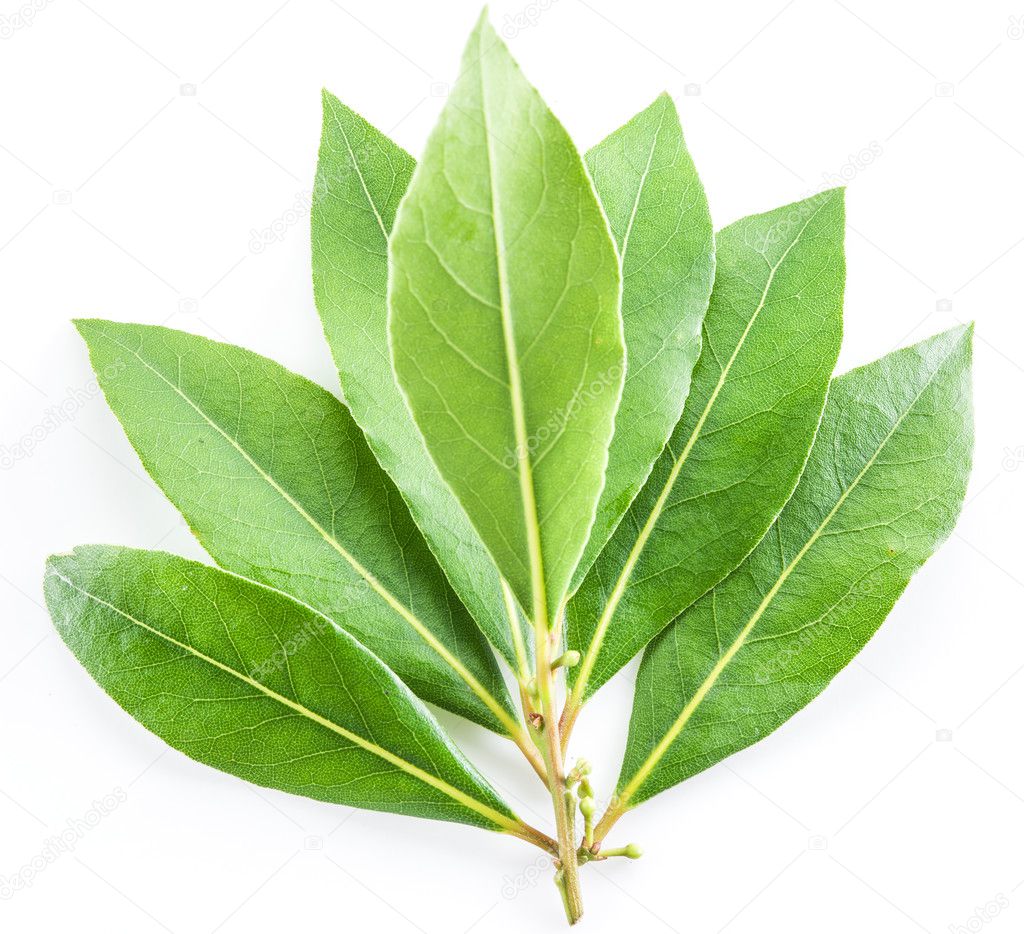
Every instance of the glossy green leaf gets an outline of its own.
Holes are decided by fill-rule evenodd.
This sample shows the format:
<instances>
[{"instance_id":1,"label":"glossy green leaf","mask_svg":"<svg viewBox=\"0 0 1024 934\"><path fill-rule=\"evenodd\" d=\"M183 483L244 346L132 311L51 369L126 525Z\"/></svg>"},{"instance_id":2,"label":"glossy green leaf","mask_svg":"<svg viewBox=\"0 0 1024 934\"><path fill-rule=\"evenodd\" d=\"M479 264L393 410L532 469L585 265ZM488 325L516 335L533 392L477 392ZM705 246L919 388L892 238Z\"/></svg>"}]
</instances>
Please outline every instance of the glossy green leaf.
<instances>
[{"instance_id":1,"label":"glossy green leaf","mask_svg":"<svg viewBox=\"0 0 1024 934\"><path fill-rule=\"evenodd\" d=\"M406 190L415 164L411 156L333 96L324 91L322 134L312 206L312 266L316 303L338 372L345 400L378 460L404 495L412 515L455 589L495 648L519 671L525 670L525 643L521 627L511 629L497 570L472 524L431 460L394 377L387 333L388 240L398 205Z\"/></svg>"},{"instance_id":2,"label":"glossy green leaf","mask_svg":"<svg viewBox=\"0 0 1024 934\"><path fill-rule=\"evenodd\" d=\"M149 473L183 514L204 547L221 566L289 593L331 618L379 655L419 696L496 730L509 730L514 722L506 688L485 640L451 589L412 520L399 493L377 463L345 407L327 391L269 360L240 348L165 328L90 320L78 322L106 397Z\"/></svg>"},{"instance_id":3,"label":"glossy green leaf","mask_svg":"<svg viewBox=\"0 0 1024 934\"><path fill-rule=\"evenodd\" d=\"M86 669L122 708L172 746L192 758L255 783L328 802L470 824L494 830L513 830L519 821L446 736L430 712L376 656L325 617L284 594L213 568L163 553L91 545L48 560L45 584L46 600L59 634Z\"/></svg>"},{"instance_id":4,"label":"glossy green leaf","mask_svg":"<svg viewBox=\"0 0 1024 934\"><path fill-rule=\"evenodd\" d=\"M843 252L844 214L842 190L835 189L771 212L743 219L724 229L717 237L715 284L703 327L703 343L683 415L649 479L568 607L568 644L585 655L575 674L574 701L577 707L643 648L662 628L739 564L764 534L792 492L811 447L840 345L845 266Z\"/></svg>"},{"instance_id":5,"label":"glossy green leaf","mask_svg":"<svg viewBox=\"0 0 1024 934\"><path fill-rule=\"evenodd\" d=\"M951 532L961 507L971 463L973 435L970 389L971 330L959 327L835 379L812 453L795 493L762 542L736 571L688 610L647 649L639 672L627 750L618 787L622 807L632 807L766 736L817 696L873 635L917 570Z\"/></svg>"},{"instance_id":6,"label":"glossy green leaf","mask_svg":"<svg viewBox=\"0 0 1024 934\"><path fill-rule=\"evenodd\" d=\"M610 450L605 484L588 544L574 578L578 586L644 483L682 413L701 343L700 332L714 277L714 237L705 193L685 144L676 108L668 94L662 94L655 102L588 152L586 161L618 247L622 270L622 314L628 365Z\"/></svg>"},{"instance_id":7,"label":"glossy green leaf","mask_svg":"<svg viewBox=\"0 0 1024 934\"><path fill-rule=\"evenodd\" d=\"M588 537L602 486L624 369L618 260L608 227L580 157L564 129L528 83L486 20L482 18L467 45L462 68L399 210L391 242L390 331L396 372L432 457L463 506L521 604L549 623L564 597Z\"/></svg>"}]
</instances>

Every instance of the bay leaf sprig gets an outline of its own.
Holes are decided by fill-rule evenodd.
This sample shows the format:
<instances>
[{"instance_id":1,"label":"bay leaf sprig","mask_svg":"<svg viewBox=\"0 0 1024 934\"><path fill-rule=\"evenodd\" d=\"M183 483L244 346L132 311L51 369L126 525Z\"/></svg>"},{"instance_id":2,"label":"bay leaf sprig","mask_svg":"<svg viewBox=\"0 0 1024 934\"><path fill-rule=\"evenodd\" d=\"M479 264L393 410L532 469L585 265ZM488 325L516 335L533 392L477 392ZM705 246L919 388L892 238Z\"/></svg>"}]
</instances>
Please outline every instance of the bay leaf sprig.
<instances>
[{"instance_id":1,"label":"bay leaf sprig","mask_svg":"<svg viewBox=\"0 0 1024 934\"><path fill-rule=\"evenodd\" d=\"M88 672L125 711L186 756L254 783L326 802L466 824L521 839L550 854L568 922L583 915L581 869L592 862L641 856L637 844L605 841L627 812L775 731L821 692L873 635L917 570L954 529L972 460L971 327L958 327L837 377L843 319L845 192L834 188L715 229L674 101L664 93L589 151L581 152L483 16L471 34L457 78L419 161L326 90L311 213L313 295L341 383L342 399L253 351L162 327L88 319L76 322L106 398L148 473L178 509L216 567L153 551L92 544L48 559L43 590L58 633ZM429 703L515 743L551 796L552 833L525 823L438 724ZM607 765L571 756L573 727L592 695L642 652L626 748L615 791L598 807Z\"/></svg>"}]
</instances>

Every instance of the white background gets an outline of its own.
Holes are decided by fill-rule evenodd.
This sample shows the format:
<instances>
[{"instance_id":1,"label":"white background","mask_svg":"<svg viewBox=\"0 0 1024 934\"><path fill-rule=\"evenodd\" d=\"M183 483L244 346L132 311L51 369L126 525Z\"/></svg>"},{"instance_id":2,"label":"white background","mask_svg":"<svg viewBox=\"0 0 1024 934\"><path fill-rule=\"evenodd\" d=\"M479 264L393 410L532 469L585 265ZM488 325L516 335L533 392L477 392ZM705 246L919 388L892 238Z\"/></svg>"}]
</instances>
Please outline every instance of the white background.
<instances>
[{"instance_id":1,"label":"white background","mask_svg":"<svg viewBox=\"0 0 1024 934\"><path fill-rule=\"evenodd\" d=\"M201 556L179 519L146 476L94 386L71 316L90 315L170 325L246 345L336 389L310 292L307 202L319 135L320 88L325 85L416 154L437 115L478 4L324 0L153 3L1 0L0 7L0 352L3 555L0 577L0 875L10 877L109 794L125 798L0 908L4 932L265 932L282 930L561 931L564 921L547 865L523 844L477 830L333 807L253 787L171 752L105 698L54 635L40 599L44 556L85 542L115 542ZM584 867L587 931L707 932L1020 931L1024 926L1023 630L1021 624L1024 347L1022 343L1024 2L895 2L812 0L701 4L598 0L510 1L492 5L494 24L512 34L517 13L533 21L510 40L513 52L582 146L591 145L666 88L674 94L718 226L847 179L849 227L844 369L962 321L976 319L977 455L966 507L956 534L915 580L878 636L822 697L769 739L631 813L615 835L644 845L645 858ZM584 715L573 749L597 763L597 785L607 794L616 776L630 698L629 676L616 679ZM455 722L454 734L526 818L547 824L546 796L511 751ZM260 253L249 249L254 230L280 234Z\"/></svg>"}]
</instances>

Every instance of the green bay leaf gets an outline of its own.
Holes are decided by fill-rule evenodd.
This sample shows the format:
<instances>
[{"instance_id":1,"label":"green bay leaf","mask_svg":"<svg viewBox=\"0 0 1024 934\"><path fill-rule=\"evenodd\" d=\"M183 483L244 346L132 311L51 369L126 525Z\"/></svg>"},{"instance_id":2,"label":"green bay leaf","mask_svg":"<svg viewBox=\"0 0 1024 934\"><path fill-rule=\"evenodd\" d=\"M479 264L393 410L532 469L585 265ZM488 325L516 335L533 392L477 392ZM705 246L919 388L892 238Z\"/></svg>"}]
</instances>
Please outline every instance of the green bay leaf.
<instances>
[{"instance_id":1,"label":"green bay leaf","mask_svg":"<svg viewBox=\"0 0 1024 934\"><path fill-rule=\"evenodd\" d=\"M216 569L168 554L105 546L88 546L48 560L45 582L46 601L59 634L90 674L121 707L174 748L199 761L255 783L328 802L517 832L521 823L447 737L429 711L379 659L329 619L284 594Z\"/></svg>"},{"instance_id":2,"label":"green bay leaf","mask_svg":"<svg viewBox=\"0 0 1024 934\"><path fill-rule=\"evenodd\" d=\"M625 758L618 786L621 808L632 807L766 736L816 697L869 640L921 565L951 533L962 504L971 463L973 436L970 384L971 330L961 326L835 379L811 455L798 487L765 538L740 567L682 615L649 646L641 664Z\"/></svg>"},{"instance_id":3,"label":"green bay leaf","mask_svg":"<svg viewBox=\"0 0 1024 934\"><path fill-rule=\"evenodd\" d=\"M703 326L703 344L682 416L648 480L567 608L568 645L582 653L584 662L570 673L575 680L570 712L584 702L681 612L737 566L764 534L794 489L817 429L841 339L845 267L843 251L844 211L842 190L834 189L797 203L735 222L717 236L715 284Z\"/></svg>"},{"instance_id":4,"label":"green bay leaf","mask_svg":"<svg viewBox=\"0 0 1024 934\"><path fill-rule=\"evenodd\" d=\"M378 654L420 697L498 731L511 732L516 726L508 694L492 653L429 551L394 484L380 468L345 406L323 388L248 350L167 328L89 320L77 322L106 398L149 473L185 517L199 540L220 566L287 592L325 614Z\"/></svg>"},{"instance_id":5,"label":"green bay leaf","mask_svg":"<svg viewBox=\"0 0 1024 934\"><path fill-rule=\"evenodd\" d=\"M431 460L394 377L387 330L388 243L398 205L407 188L416 162L407 152L332 95L324 91L322 135L311 212L313 282L317 308L338 372L346 403L379 462L400 489L417 524L459 596L493 645L520 674L526 672L526 634L507 614L499 575L475 528Z\"/></svg>"},{"instance_id":6,"label":"green bay leaf","mask_svg":"<svg viewBox=\"0 0 1024 934\"><path fill-rule=\"evenodd\" d=\"M628 365L610 450L605 484L588 544L574 577L577 588L647 478L681 416L701 344L701 324L708 305L714 274L714 237L706 196L685 143L676 108L668 94L662 94L647 108L586 153L586 161L618 247L622 269L622 314Z\"/></svg>"},{"instance_id":7,"label":"green bay leaf","mask_svg":"<svg viewBox=\"0 0 1024 934\"><path fill-rule=\"evenodd\" d=\"M391 242L390 330L396 373L434 461L464 507L519 601L541 625L551 625L585 546L601 491L624 369L618 260L608 227L580 157L564 129L530 85L483 17L466 47L462 68L399 210Z\"/></svg>"}]
</instances>

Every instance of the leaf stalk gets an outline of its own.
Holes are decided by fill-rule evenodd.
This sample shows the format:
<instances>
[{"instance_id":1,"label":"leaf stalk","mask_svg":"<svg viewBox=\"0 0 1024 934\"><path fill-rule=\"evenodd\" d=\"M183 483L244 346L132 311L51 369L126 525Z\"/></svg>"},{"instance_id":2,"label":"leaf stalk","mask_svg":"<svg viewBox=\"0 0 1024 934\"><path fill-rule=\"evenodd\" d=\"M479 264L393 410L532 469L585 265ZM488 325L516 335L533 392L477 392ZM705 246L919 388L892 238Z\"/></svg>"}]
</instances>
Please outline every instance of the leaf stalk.
<instances>
[{"instance_id":1,"label":"leaf stalk","mask_svg":"<svg viewBox=\"0 0 1024 934\"><path fill-rule=\"evenodd\" d=\"M536 639L537 686L543 725L548 784L554 808L558 842L559 867L554 880L560 891L569 924L576 924L583 912L579 881L579 867L577 858L574 826L575 796L567 787L564 769L558 716L555 707L553 670L551 664L560 628L556 626L553 633L545 626L537 626Z\"/></svg>"},{"instance_id":2,"label":"leaf stalk","mask_svg":"<svg viewBox=\"0 0 1024 934\"><path fill-rule=\"evenodd\" d=\"M625 808L619 800L615 798L609 806L595 827L593 832L594 842L599 846L620 817L625 813Z\"/></svg>"}]
</instances>

